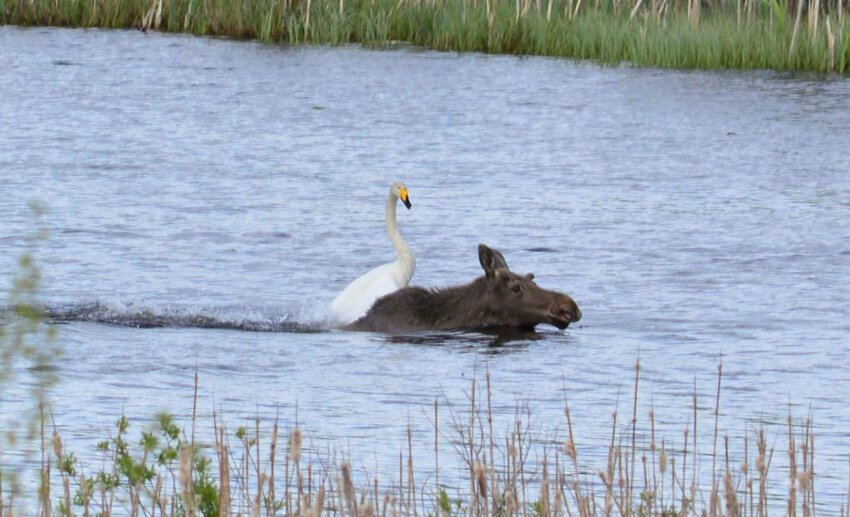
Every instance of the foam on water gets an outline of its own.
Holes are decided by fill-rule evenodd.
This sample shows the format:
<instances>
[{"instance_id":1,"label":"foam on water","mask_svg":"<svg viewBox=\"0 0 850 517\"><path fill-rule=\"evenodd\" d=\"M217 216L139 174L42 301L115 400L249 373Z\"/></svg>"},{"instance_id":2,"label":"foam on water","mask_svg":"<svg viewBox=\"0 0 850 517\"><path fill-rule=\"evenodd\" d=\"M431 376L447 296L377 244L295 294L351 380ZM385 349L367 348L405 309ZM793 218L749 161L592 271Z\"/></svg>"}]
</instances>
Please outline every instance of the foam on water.
<instances>
[{"instance_id":1,"label":"foam on water","mask_svg":"<svg viewBox=\"0 0 850 517\"><path fill-rule=\"evenodd\" d=\"M193 328L235 330L257 332L312 333L330 330L329 321L305 321L296 319L292 313L275 308L250 306L211 307L149 306L132 302L110 301L93 301L95 302L58 305L45 307L45 314L56 323L85 322L140 328Z\"/></svg>"}]
</instances>

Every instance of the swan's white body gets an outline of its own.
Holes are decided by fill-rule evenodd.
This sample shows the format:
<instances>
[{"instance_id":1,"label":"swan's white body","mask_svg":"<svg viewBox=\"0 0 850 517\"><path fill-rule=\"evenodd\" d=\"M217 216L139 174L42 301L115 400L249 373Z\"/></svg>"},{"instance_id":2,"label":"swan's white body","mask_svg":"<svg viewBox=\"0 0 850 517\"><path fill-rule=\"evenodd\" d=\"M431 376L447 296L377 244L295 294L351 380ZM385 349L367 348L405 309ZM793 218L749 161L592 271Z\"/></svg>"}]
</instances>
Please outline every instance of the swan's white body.
<instances>
[{"instance_id":1,"label":"swan's white body","mask_svg":"<svg viewBox=\"0 0 850 517\"><path fill-rule=\"evenodd\" d=\"M398 257L394 262L378 266L350 283L332 302L331 307L335 319L342 324L351 323L365 315L377 299L393 292L400 288L407 286L415 271L416 261L413 253L399 232L396 219L396 202L401 198L407 207L410 207L406 186L400 182L395 182L390 188L386 206L386 223L387 231Z\"/></svg>"}]
</instances>

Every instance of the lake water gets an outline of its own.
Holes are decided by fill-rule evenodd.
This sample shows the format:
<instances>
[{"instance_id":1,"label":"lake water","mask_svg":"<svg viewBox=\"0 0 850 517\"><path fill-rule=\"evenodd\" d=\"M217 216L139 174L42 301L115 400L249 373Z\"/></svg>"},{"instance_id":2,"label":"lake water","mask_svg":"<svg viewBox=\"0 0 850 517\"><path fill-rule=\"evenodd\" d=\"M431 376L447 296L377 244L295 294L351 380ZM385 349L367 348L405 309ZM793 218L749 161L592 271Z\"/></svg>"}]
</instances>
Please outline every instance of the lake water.
<instances>
[{"instance_id":1,"label":"lake water","mask_svg":"<svg viewBox=\"0 0 850 517\"><path fill-rule=\"evenodd\" d=\"M269 426L277 411L290 427L297 417L309 441L345 449L354 463L392 483L410 423L421 479L433 469L431 408L435 398L463 406L473 378L491 371L498 430L510 426L517 401L527 401L539 429L564 432L564 397L568 398L580 454L591 472L603 467L613 410L630 415L635 361L642 361L638 426L646 430L649 407L656 407L658 434L680 448L696 388L703 430L711 427L717 364L723 360L720 429L728 433L739 465L743 436L764 421L781 470L787 414L815 417L819 505L834 509L846 494L850 430L850 85L846 78L756 72L691 72L602 67L556 59L355 48L288 48L157 33L0 28L0 294L5 299L35 220L26 202L43 202L50 236L35 254L45 273L40 296L49 307L82 320L58 326L65 355L58 365L61 381L54 391L54 421L78 457L91 457L122 411L138 423L165 409L184 420L192 413L193 372L200 373L199 413L207 420L215 407L233 429L259 416ZM382 222L387 186L398 178L408 183L413 209L398 212L401 231L418 257L414 285L447 286L478 277L477 243L499 248L514 271L535 273L539 285L570 293L585 316L564 332L541 326L539 339L501 343L490 336L458 333L394 336L328 330L326 306L349 281L394 256ZM22 403L10 385L0 413L13 419ZM451 486L455 454L446 447L440 478ZM194 328L201 315L229 328Z\"/></svg>"}]
</instances>

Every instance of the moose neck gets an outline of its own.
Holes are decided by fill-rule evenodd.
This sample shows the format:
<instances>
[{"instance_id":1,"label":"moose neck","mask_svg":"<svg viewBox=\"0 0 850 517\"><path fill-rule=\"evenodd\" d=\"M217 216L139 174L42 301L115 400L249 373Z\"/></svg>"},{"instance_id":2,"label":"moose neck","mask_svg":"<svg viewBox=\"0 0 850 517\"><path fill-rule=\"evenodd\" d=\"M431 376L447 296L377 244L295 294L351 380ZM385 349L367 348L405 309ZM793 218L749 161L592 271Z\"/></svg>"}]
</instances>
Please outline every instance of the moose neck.
<instances>
[{"instance_id":1,"label":"moose neck","mask_svg":"<svg viewBox=\"0 0 850 517\"><path fill-rule=\"evenodd\" d=\"M470 283L460 286L431 291L431 296L428 311L433 320L449 323L448 327L466 327L485 326L495 323L494 314L487 302L487 278L483 276Z\"/></svg>"}]
</instances>

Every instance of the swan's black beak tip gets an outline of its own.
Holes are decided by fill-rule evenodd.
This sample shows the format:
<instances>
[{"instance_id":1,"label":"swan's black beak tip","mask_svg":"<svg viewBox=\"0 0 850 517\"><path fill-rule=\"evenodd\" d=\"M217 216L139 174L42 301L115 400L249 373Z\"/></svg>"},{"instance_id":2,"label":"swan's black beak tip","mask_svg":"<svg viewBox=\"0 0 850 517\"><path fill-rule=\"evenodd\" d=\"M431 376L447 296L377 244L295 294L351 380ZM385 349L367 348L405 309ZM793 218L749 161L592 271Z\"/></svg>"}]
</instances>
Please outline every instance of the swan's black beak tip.
<instances>
[{"instance_id":1,"label":"swan's black beak tip","mask_svg":"<svg viewBox=\"0 0 850 517\"><path fill-rule=\"evenodd\" d=\"M402 201L406 208L409 209L410 209L412 205L409 199L409 197L405 197Z\"/></svg>"}]
</instances>

